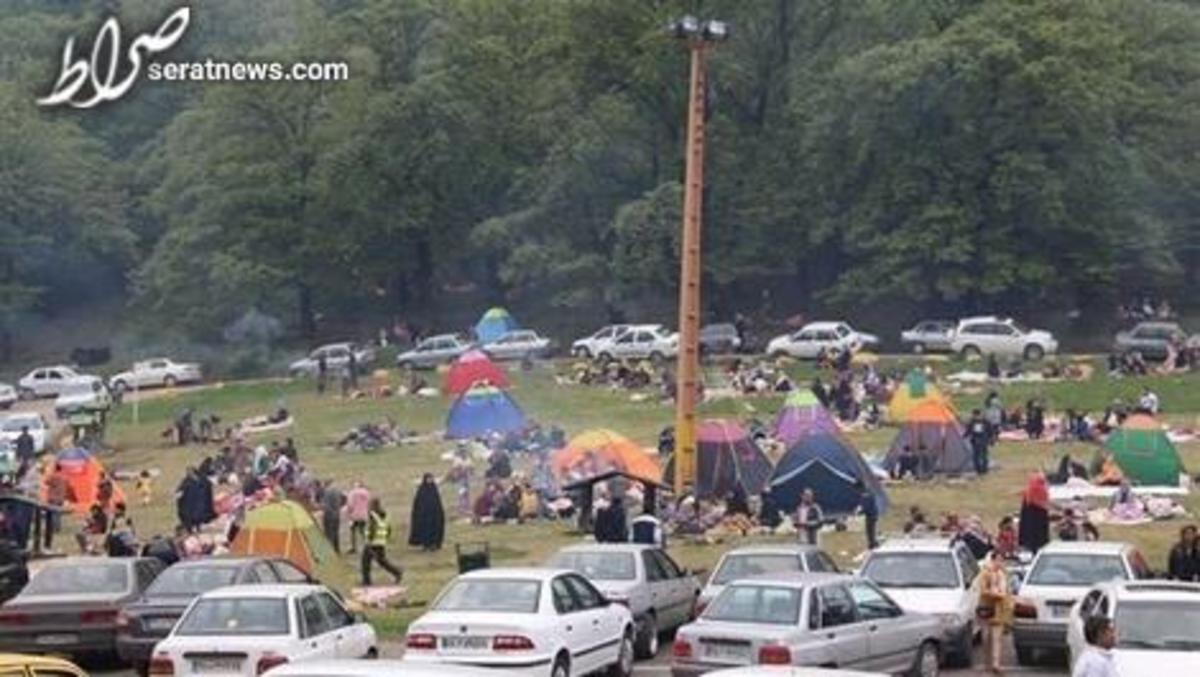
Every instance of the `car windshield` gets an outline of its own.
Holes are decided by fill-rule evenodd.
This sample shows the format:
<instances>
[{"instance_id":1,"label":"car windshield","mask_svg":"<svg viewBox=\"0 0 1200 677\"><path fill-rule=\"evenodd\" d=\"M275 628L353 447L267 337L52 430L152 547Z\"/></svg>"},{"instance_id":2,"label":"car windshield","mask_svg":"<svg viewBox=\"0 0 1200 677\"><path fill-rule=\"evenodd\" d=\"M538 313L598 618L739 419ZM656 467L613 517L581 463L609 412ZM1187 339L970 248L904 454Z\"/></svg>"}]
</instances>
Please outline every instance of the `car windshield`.
<instances>
[{"instance_id":1,"label":"car windshield","mask_svg":"<svg viewBox=\"0 0 1200 677\"><path fill-rule=\"evenodd\" d=\"M1115 622L1117 629L1117 648L1152 649L1195 652L1200 651L1200 603L1193 601L1126 601L1118 604Z\"/></svg>"},{"instance_id":2,"label":"car windshield","mask_svg":"<svg viewBox=\"0 0 1200 677\"><path fill-rule=\"evenodd\" d=\"M96 389L94 383L89 381L81 381L64 385L62 392L68 395L85 395L93 393Z\"/></svg>"},{"instance_id":3,"label":"car windshield","mask_svg":"<svg viewBox=\"0 0 1200 677\"><path fill-rule=\"evenodd\" d=\"M1021 323L1014 320L1010 320L1009 324L1021 334L1025 334L1029 333L1030 329L1026 326Z\"/></svg>"},{"instance_id":4,"label":"car windshield","mask_svg":"<svg viewBox=\"0 0 1200 677\"><path fill-rule=\"evenodd\" d=\"M440 611L478 611L512 613L537 613L540 594L540 582L530 580L511 580L499 579L477 580L461 580L453 583L435 603L434 609Z\"/></svg>"},{"instance_id":5,"label":"car windshield","mask_svg":"<svg viewBox=\"0 0 1200 677\"><path fill-rule=\"evenodd\" d=\"M844 338L850 333L850 329L845 325L838 325L835 330L836 334L840 337Z\"/></svg>"},{"instance_id":6,"label":"car windshield","mask_svg":"<svg viewBox=\"0 0 1200 677\"><path fill-rule=\"evenodd\" d=\"M1039 585L1070 586L1087 586L1110 580L1127 578L1126 571L1119 556L1111 555L1077 554L1044 554L1038 558L1025 583Z\"/></svg>"},{"instance_id":7,"label":"car windshield","mask_svg":"<svg viewBox=\"0 0 1200 677\"><path fill-rule=\"evenodd\" d=\"M232 566L188 566L186 567L172 567L163 572L146 591L147 596L194 596L214 589L233 584L238 569Z\"/></svg>"},{"instance_id":8,"label":"car windshield","mask_svg":"<svg viewBox=\"0 0 1200 677\"><path fill-rule=\"evenodd\" d=\"M4 420L0 425L0 429L6 432L20 432L23 427L28 427L31 431L42 429L43 427L39 419L33 418L12 418Z\"/></svg>"},{"instance_id":9,"label":"car windshield","mask_svg":"<svg viewBox=\"0 0 1200 677\"><path fill-rule=\"evenodd\" d=\"M798 624L801 598L800 590L784 587L756 586L732 586L725 589L704 612L703 617L708 620L741 623L792 625Z\"/></svg>"},{"instance_id":10,"label":"car windshield","mask_svg":"<svg viewBox=\"0 0 1200 677\"><path fill-rule=\"evenodd\" d=\"M882 553L872 554L862 572L863 576L882 587L911 588L957 588L959 583L953 558L949 553L913 553Z\"/></svg>"},{"instance_id":11,"label":"car windshield","mask_svg":"<svg viewBox=\"0 0 1200 677\"><path fill-rule=\"evenodd\" d=\"M552 566L576 571L593 580L618 580L627 581L636 579L636 567L633 553L620 552L582 551L558 553L551 561Z\"/></svg>"},{"instance_id":12,"label":"car windshield","mask_svg":"<svg viewBox=\"0 0 1200 677\"><path fill-rule=\"evenodd\" d=\"M197 602L180 622L173 633L179 636L232 635L289 635L289 619L286 600L273 598L219 598L215 599L203 599Z\"/></svg>"},{"instance_id":13,"label":"car windshield","mask_svg":"<svg viewBox=\"0 0 1200 677\"><path fill-rule=\"evenodd\" d=\"M711 584L723 585L735 580L769 573L792 572L801 570L800 558L796 555L780 553L776 554L740 554L727 556L712 577Z\"/></svg>"},{"instance_id":14,"label":"car windshield","mask_svg":"<svg viewBox=\"0 0 1200 677\"><path fill-rule=\"evenodd\" d=\"M89 593L104 594L124 593L129 587L129 573L125 564L96 562L48 567L34 575L21 594L34 595L55 595Z\"/></svg>"}]
</instances>

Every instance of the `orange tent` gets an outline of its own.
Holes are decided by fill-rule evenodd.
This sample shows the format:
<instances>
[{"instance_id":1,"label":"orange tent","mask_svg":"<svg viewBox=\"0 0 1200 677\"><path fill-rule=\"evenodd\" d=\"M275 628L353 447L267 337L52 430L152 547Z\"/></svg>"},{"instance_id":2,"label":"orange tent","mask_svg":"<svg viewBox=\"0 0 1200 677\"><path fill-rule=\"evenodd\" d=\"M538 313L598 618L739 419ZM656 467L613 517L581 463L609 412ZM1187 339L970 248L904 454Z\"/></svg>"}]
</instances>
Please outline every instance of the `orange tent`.
<instances>
[{"instance_id":1,"label":"orange tent","mask_svg":"<svg viewBox=\"0 0 1200 677\"><path fill-rule=\"evenodd\" d=\"M73 447L58 453L52 466L48 469L49 473L59 472L66 481L68 490L68 507L77 514L86 514L94 503L98 502L101 477L107 473L103 465L89 450L79 447ZM116 482L112 481L112 496L106 509L116 503L125 501L124 492ZM43 501L47 500L47 488L45 482L49 477L48 473L43 480L41 491Z\"/></svg>"},{"instance_id":2,"label":"orange tent","mask_svg":"<svg viewBox=\"0 0 1200 677\"><path fill-rule=\"evenodd\" d=\"M656 458L628 439L610 430L598 429L585 432L573 438L566 447L555 452L550 458L551 469L559 479L577 479L596 476L611 470L619 470L632 476L658 482L661 477L661 470Z\"/></svg>"}]
</instances>

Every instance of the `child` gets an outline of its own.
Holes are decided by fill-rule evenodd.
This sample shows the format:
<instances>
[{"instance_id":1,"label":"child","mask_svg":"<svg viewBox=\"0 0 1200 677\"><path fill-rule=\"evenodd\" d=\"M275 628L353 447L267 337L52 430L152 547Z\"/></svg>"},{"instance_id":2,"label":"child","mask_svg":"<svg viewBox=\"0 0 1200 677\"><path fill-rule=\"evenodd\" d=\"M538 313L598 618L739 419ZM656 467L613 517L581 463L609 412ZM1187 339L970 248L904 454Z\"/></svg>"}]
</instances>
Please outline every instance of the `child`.
<instances>
[{"instance_id":1,"label":"child","mask_svg":"<svg viewBox=\"0 0 1200 677\"><path fill-rule=\"evenodd\" d=\"M152 496L152 478L149 470L142 470L139 474L134 488L140 497L143 506L149 506Z\"/></svg>"}]
</instances>

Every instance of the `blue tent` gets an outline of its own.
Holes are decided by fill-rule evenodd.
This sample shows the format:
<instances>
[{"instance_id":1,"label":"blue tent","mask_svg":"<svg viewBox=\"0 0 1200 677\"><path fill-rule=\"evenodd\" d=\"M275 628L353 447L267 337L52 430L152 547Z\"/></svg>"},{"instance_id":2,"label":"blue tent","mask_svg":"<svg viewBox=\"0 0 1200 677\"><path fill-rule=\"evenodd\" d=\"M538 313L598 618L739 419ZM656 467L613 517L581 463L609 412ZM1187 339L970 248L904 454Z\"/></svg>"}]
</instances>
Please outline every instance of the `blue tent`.
<instances>
[{"instance_id":1,"label":"blue tent","mask_svg":"<svg viewBox=\"0 0 1200 677\"><path fill-rule=\"evenodd\" d=\"M447 417L446 430L446 437L450 439L465 439L486 436L492 433L506 434L524 429L526 423L524 414L518 405L505 392L490 386L473 388L462 394L451 407Z\"/></svg>"},{"instance_id":2,"label":"blue tent","mask_svg":"<svg viewBox=\"0 0 1200 677\"><path fill-rule=\"evenodd\" d=\"M778 463L769 483L772 497L781 510L790 513L797 509L803 489L811 489L826 516L843 516L853 514L860 503L858 483L862 482L874 496L880 515L887 510L889 502L882 485L856 450L840 436L826 433L805 436L789 450Z\"/></svg>"},{"instance_id":3,"label":"blue tent","mask_svg":"<svg viewBox=\"0 0 1200 677\"><path fill-rule=\"evenodd\" d=\"M519 329L519 325L510 313L503 308L493 307L484 313L474 327L475 338L482 344L492 343L509 331Z\"/></svg>"}]
</instances>

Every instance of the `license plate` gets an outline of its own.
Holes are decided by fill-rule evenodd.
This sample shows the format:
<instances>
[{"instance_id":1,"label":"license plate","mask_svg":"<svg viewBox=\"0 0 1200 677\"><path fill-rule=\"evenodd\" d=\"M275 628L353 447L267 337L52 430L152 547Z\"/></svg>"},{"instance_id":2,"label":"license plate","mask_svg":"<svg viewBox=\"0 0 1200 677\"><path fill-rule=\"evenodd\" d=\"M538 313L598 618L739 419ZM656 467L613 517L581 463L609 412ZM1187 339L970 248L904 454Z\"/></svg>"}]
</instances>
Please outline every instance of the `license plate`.
<instances>
[{"instance_id":1,"label":"license plate","mask_svg":"<svg viewBox=\"0 0 1200 677\"><path fill-rule=\"evenodd\" d=\"M162 631L168 632L173 629L176 621L172 618L152 618L147 620L146 626L149 630Z\"/></svg>"},{"instance_id":2,"label":"license plate","mask_svg":"<svg viewBox=\"0 0 1200 677\"><path fill-rule=\"evenodd\" d=\"M742 663L749 663L750 655L750 647L746 645L725 643L704 643L704 657L710 659L722 661L730 661Z\"/></svg>"},{"instance_id":3,"label":"license plate","mask_svg":"<svg viewBox=\"0 0 1200 677\"><path fill-rule=\"evenodd\" d=\"M1048 608L1052 618L1064 618L1068 616L1072 606L1060 605L1050 605Z\"/></svg>"},{"instance_id":4,"label":"license plate","mask_svg":"<svg viewBox=\"0 0 1200 677\"><path fill-rule=\"evenodd\" d=\"M489 641L487 637L477 636L445 636L441 638L441 648L448 650L483 650L489 648Z\"/></svg>"},{"instance_id":5,"label":"license plate","mask_svg":"<svg viewBox=\"0 0 1200 677\"><path fill-rule=\"evenodd\" d=\"M74 634L47 634L37 636L36 641L37 644L47 646L58 646L74 644L78 641L78 635Z\"/></svg>"},{"instance_id":6,"label":"license plate","mask_svg":"<svg viewBox=\"0 0 1200 677\"><path fill-rule=\"evenodd\" d=\"M192 664L193 672L200 673L219 673L240 672L242 662L240 658L233 657L229 658L221 657L203 658L193 659Z\"/></svg>"}]
</instances>

